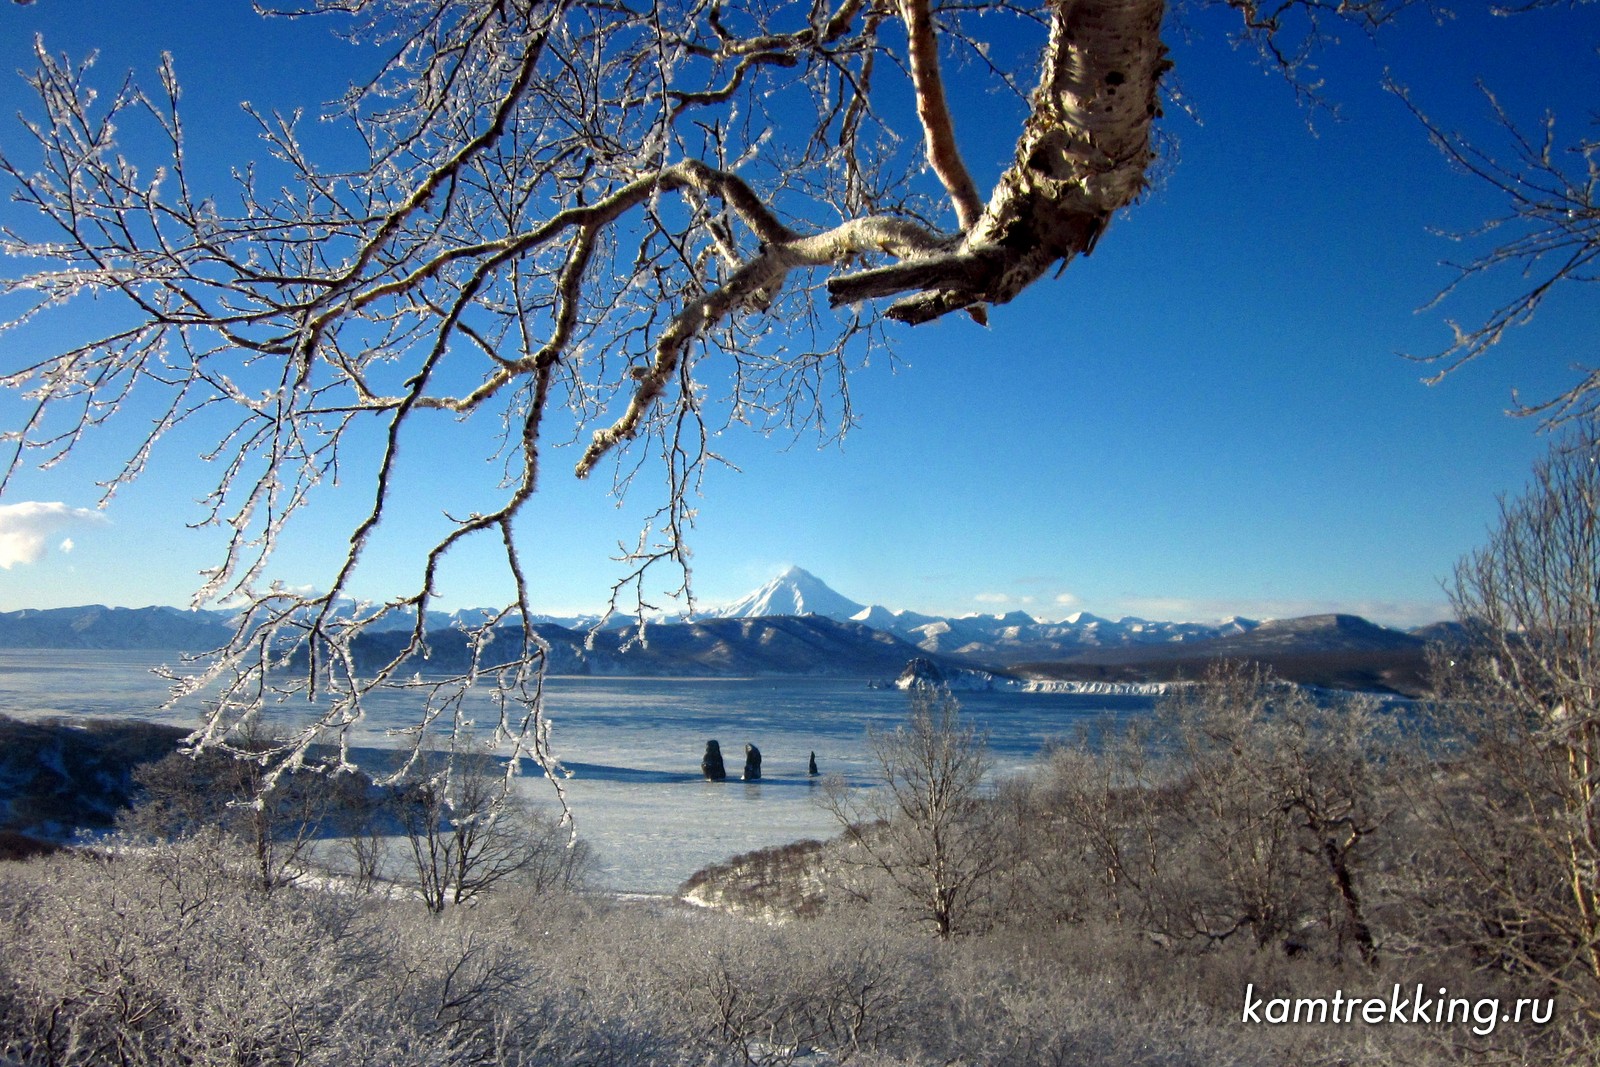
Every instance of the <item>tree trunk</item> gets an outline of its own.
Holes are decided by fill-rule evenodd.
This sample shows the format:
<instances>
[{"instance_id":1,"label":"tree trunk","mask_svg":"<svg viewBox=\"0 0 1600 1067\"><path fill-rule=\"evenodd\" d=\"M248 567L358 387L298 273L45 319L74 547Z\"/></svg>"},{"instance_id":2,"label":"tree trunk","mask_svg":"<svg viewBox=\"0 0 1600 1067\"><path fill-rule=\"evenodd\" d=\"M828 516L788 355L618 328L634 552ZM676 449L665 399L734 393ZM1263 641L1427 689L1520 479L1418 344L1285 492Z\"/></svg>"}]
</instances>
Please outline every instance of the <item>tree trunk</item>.
<instances>
[{"instance_id":1,"label":"tree trunk","mask_svg":"<svg viewBox=\"0 0 1600 1067\"><path fill-rule=\"evenodd\" d=\"M1348 860L1349 849L1340 847L1332 838L1324 836L1323 850L1330 874L1347 915L1350 932L1355 941L1363 961L1367 966L1377 969L1379 961L1372 932L1365 918Z\"/></svg>"},{"instance_id":2,"label":"tree trunk","mask_svg":"<svg viewBox=\"0 0 1600 1067\"><path fill-rule=\"evenodd\" d=\"M954 310L1008 302L1058 263L1090 252L1115 211L1133 202L1145 185L1145 173L1154 156L1150 143L1152 122L1160 113L1158 82L1170 65L1160 35L1165 0L1053 0L1051 34L1015 160L999 180L983 213L950 251L830 280L830 300L836 305L908 292L886 314L907 323L927 322Z\"/></svg>"}]
</instances>

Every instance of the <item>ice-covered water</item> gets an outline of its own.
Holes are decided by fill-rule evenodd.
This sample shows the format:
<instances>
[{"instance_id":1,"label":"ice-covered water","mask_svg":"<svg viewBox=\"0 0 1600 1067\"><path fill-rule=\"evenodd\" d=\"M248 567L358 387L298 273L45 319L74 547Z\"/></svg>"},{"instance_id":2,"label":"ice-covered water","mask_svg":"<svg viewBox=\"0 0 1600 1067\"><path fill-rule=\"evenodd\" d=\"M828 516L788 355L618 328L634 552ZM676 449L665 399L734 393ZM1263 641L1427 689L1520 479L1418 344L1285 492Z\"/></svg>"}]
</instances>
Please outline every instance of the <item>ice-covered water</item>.
<instances>
[{"instance_id":1,"label":"ice-covered water","mask_svg":"<svg viewBox=\"0 0 1600 1067\"><path fill-rule=\"evenodd\" d=\"M555 751L572 775L565 783L580 833L596 849L607 888L640 892L671 892L697 868L740 852L808 837L829 837L837 828L814 803L815 781L807 776L808 754L815 752L820 769L866 785L870 758L864 743L866 727L891 728L906 717L906 694L868 688L862 680L798 678L668 679L559 677L549 681L546 695ZM149 652L0 651L0 710L19 717L86 714L152 718L165 695L165 683L148 672L160 659ZM996 775L1015 773L1030 764L1047 741L1103 715L1139 714L1152 707L1150 697L974 692L959 694L964 716L987 732ZM386 730L405 724L412 708L397 694L372 706L361 743L383 745ZM698 770L706 739L719 740L731 780L706 783ZM764 754L760 783L736 781L749 742ZM523 784L531 796L550 802L550 784L530 779ZM186 712L160 716L186 725Z\"/></svg>"}]
</instances>

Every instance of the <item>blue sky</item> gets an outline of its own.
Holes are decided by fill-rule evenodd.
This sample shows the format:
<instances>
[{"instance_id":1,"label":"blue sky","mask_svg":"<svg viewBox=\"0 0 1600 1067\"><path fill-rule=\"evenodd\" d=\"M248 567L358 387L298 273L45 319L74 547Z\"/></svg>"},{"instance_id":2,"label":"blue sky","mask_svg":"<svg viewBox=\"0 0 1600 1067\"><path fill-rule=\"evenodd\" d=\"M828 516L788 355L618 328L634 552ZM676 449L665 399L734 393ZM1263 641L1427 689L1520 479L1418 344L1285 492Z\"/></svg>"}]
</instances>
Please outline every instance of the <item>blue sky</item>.
<instances>
[{"instance_id":1,"label":"blue sky","mask_svg":"<svg viewBox=\"0 0 1600 1067\"><path fill-rule=\"evenodd\" d=\"M793 562L860 601L946 614L1023 609L1050 619L1079 610L1160 618L1260 617L1342 609L1410 625L1445 615L1440 583L1456 559L1481 543L1501 493L1516 493L1544 445L1533 422L1506 417L1513 390L1545 397L1573 379L1572 364L1593 362L1600 312L1592 291L1566 290L1490 356L1430 388L1400 352L1428 353L1449 342L1444 318L1480 315L1501 289L1475 285L1442 308L1418 311L1453 275L1440 262L1464 251L1436 231L1467 231L1501 207L1469 178L1451 170L1382 79L1389 69L1444 126L1483 131L1487 109L1476 79L1530 126L1551 107L1567 140L1577 139L1600 84L1600 9L1590 6L1500 20L1478 12L1438 24L1416 12L1374 44L1355 34L1320 57L1318 74L1339 115L1308 109L1246 50L1230 47L1220 12L1192 16L1185 34L1169 34L1188 116L1171 107L1163 126L1178 148L1148 200L1115 222L1093 255L992 314L986 331L962 317L899 332L898 361L875 356L851 385L861 424L841 445L731 435L717 445L742 471L711 471L693 535L695 591L705 604L731 600ZM213 531L195 531L199 441L180 439L158 454L147 476L94 516L95 483L131 438L114 434L67 464L16 478L0 509L0 610L85 603L184 603L218 544ZM207 129L219 161L255 150L236 110L239 100L316 103L345 77L316 27L255 23L241 3L42 0L0 6L0 146L12 144L26 89L9 72L27 65L31 34L75 55L97 46L106 84L130 67L148 76L162 48L174 51L192 127ZM598 607L619 570L608 558L633 535L646 504L552 472L523 526L538 609L570 612ZM291 585L327 583L332 552L350 529L349 510L333 498L286 541L272 571ZM1007 145L975 99L954 103L975 171L991 176ZM468 557L444 574L442 607L503 602L498 576ZM375 598L401 591L384 585L411 534L402 523L378 543L356 591ZM0 366L24 358L17 336L0 335ZM425 508L436 469L420 471L414 507ZM5 398L0 419L14 425L19 407Z\"/></svg>"}]
</instances>

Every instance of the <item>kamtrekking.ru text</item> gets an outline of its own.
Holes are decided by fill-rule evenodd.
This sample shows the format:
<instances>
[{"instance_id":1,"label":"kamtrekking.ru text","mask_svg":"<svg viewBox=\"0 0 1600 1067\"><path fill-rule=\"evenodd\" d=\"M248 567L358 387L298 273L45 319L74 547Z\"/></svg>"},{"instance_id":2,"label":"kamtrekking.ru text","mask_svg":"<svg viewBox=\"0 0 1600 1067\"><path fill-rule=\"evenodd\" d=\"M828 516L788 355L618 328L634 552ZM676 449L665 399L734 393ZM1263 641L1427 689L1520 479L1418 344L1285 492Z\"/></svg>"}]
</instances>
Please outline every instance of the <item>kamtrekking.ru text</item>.
<instances>
[{"instance_id":1,"label":"kamtrekking.ru text","mask_svg":"<svg viewBox=\"0 0 1600 1067\"><path fill-rule=\"evenodd\" d=\"M1442 986L1432 995L1419 983L1410 991L1395 983L1389 996L1351 996L1339 989L1330 997L1268 997L1257 995L1253 983L1246 986L1242 1023L1383 1024L1422 1025L1471 1024L1474 1035L1489 1036L1500 1023L1548 1024L1553 1015L1554 999L1520 998L1516 999L1451 997Z\"/></svg>"}]
</instances>

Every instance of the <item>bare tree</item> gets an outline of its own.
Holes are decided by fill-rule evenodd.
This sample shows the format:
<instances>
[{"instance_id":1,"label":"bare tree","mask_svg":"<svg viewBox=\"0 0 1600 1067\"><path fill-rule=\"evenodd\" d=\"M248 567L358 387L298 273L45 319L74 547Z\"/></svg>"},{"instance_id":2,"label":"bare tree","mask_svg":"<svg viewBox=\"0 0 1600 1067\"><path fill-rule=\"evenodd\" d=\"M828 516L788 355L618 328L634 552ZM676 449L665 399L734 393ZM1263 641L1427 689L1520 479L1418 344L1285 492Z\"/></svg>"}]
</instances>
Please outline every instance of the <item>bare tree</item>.
<instances>
[{"instance_id":1,"label":"bare tree","mask_svg":"<svg viewBox=\"0 0 1600 1067\"><path fill-rule=\"evenodd\" d=\"M240 168L233 192L203 187L180 113L177 71L165 60L156 87L95 94L88 68L37 47L39 114L0 156L13 198L33 213L3 234L8 252L40 265L5 283L25 305L9 326L71 318L81 300L114 306L117 325L6 370L0 382L31 399L0 482L26 462L55 462L129 407L156 412L138 448L106 478L108 495L141 474L159 440L201 415L221 418L201 520L225 531L228 545L193 600L244 602L236 632L195 677L173 677L177 696L218 693L196 743L225 746L229 727L267 702L315 696L319 713L278 752L292 768L320 735L346 736L378 690L407 689L420 705L417 745L435 721L461 722L464 687L493 683L494 742L549 762L539 708L546 648L529 622L529 580L516 530L556 447L571 445L579 478L609 469L614 490L626 488L652 452L661 461L666 491L612 589L612 606L645 607L645 568L674 561L690 598L684 536L714 431L732 425L839 432L852 421L844 372L893 323L923 323L960 310L976 319L1095 246L1112 218L1145 187L1165 57L1162 0L723 2L630 6L594 0L308 0L275 13L320 18L387 57L329 108L326 138L343 137L356 162L328 167L301 138L300 115L256 113L265 155ZM448 421L458 455L493 456L504 469L500 488L445 502L412 574L386 602L342 610L369 543L393 524L407 449ZM510 606L471 628L472 666L449 680L414 677L441 568L485 541L503 560ZM270 583L270 560L285 528L335 477L369 495L323 590L305 595ZM1379 24L1406 0L1258 5L1235 0L1249 33L1288 70L1330 19ZM967 93L997 92L985 112L1015 121L1015 151L985 195L964 159L942 72L960 59ZM359 670L353 642L375 621L406 618L411 640L375 668Z\"/></svg>"},{"instance_id":2,"label":"bare tree","mask_svg":"<svg viewBox=\"0 0 1600 1067\"><path fill-rule=\"evenodd\" d=\"M1458 564L1451 594L1469 638L1440 652L1437 727L1449 744L1439 756L1425 807L1438 841L1447 846L1455 893L1441 902L1441 910L1455 912L1457 936L1466 931L1488 960L1542 977L1561 988L1593 1019L1600 1019L1600 425L1584 419L1535 467L1533 483L1520 499L1502 503L1500 522L1485 546Z\"/></svg>"},{"instance_id":3,"label":"bare tree","mask_svg":"<svg viewBox=\"0 0 1600 1067\"><path fill-rule=\"evenodd\" d=\"M845 838L863 864L885 875L904 909L921 922L927 922L941 940L963 931L1003 860L994 826L983 808L982 785L988 766L986 741L975 728L960 721L958 702L947 692L921 687L912 690L908 722L891 732L870 731L867 740L876 764L873 786L855 790L837 776L826 779L820 802L840 822Z\"/></svg>"},{"instance_id":4,"label":"bare tree","mask_svg":"<svg viewBox=\"0 0 1600 1067\"><path fill-rule=\"evenodd\" d=\"M1362 875L1375 850L1371 839L1392 821L1396 800L1381 770L1381 762L1394 748L1394 739L1370 695L1346 695L1325 707L1300 691L1301 699L1288 701L1283 709L1276 752L1269 781L1301 828L1301 851L1326 877L1326 890L1342 918L1334 920L1336 954L1343 958L1349 942L1364 963L1375 968L1379 963L1378 945Z\"/></svg>"},{"instance_id":5,"label":"bare tree","mask_svg":"<svg viewBox=\"0 0 1600 1067\"><path fill-rule=\"evenodd\" d=\"M516 884L536 893L576 886L587 876L591 863L588 845L573 838L559 820L542 814L511 792L494 759L485 753L468 751L439 761L429 760L425 773L395 786L393 801L409 848L414 884L430 911L438 913L491 892L503 883Z\"/></svg>"}]
</instances>

